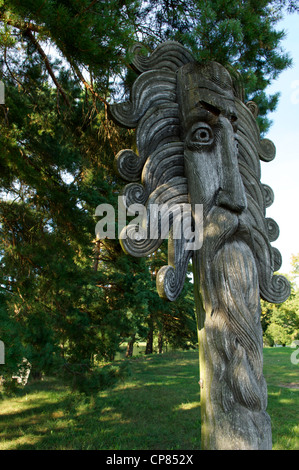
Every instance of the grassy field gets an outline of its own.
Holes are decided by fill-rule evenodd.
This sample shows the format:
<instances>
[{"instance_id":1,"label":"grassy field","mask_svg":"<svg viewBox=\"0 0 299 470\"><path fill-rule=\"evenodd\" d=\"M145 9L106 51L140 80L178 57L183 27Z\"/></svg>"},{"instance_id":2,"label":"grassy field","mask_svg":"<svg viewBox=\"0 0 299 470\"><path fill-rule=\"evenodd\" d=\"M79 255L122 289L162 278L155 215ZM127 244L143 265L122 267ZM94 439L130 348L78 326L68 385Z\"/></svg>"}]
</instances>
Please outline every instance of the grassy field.
<instances>
[{"instance_id":1,"label":"grassy field","mask_svg":"<svg viewBox=\"0 0 299 470\"><path fill-rule=\"evenodd\" d=\"M88 397L78 392L73 392L66 386L51 378L27 386L21 393L13 397L4 397L0 402L0 450L22 449L41 450L89 450L93 449L124 450L191 450L200 448L200 395L198 383L198 359L197 352L172 352L162 355L140 356L130 360L131 375L113 387ZM264 349L264 372L268 385L269 398L268 411L272 419L273 448L277 450L299 450L299 365L292 364L290 358L294 350L287 348Z\"/></svg>"}]
</instances>

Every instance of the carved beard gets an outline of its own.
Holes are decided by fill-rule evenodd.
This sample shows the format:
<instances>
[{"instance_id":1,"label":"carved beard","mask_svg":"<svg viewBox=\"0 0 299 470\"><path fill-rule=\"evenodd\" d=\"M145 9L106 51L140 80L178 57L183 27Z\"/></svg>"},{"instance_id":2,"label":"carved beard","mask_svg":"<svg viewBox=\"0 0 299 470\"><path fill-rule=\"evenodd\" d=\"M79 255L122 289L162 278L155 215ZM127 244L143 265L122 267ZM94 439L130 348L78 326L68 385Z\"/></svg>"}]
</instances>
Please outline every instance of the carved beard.
<instances>
[{"instance_id":1,"label":"carved beard","mask_svg":"<svg viewBox=\"0 0 299 470\"><path fill-rule=\"evenodd\" d=\"M206 314L206 320L205 324L215 355L213 359L215 384L222 384L215 393L221 393L220 401L225 412L229 411L234 403L238 403L251 411L265 411L267 400L266 384L262 372L262 330L260 322L260 308L258 275L254 258L250 227L245 215L238 215L220 207L213 207L207 216L204 231L204 240L200 258L200 276Z\"/></svg>"}]
</instances>

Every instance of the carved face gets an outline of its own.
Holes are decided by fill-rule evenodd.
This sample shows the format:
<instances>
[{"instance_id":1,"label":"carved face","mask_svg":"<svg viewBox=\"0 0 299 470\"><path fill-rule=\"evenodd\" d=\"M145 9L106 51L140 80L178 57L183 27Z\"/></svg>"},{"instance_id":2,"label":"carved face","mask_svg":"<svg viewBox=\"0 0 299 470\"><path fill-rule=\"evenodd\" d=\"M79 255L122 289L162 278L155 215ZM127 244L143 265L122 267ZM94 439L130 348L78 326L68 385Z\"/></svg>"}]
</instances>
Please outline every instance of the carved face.
<instances>
[{"instance_id":1,"label":"carved face","mask_svg":"<svg viewBox=\"0 0 299 470\"><path fill-rule=\"evenodd\" d=\"M184 152L185 172L188 182L188 190L191 204L203 204L204 213L207 214L213 206L220 206L239 215L246 209L246 195L239 171L237 155L238 153L235 135L237 128L236 124L237 118L231 81L229 74L222 66L216 63L210 63L208 67L193 63L181 68L178 75L178 93L185 146Z\"/></svg>"},{"instance_id":2,"label":"carved face","mask_svg":"<svg viewBox=\"0 0 299 470\"><path fill-rule=\"evenodd\" d=\"M274 157L273 144L267 140L260 140L259 130L256 121L256 107L243 102L243 92L238 83L233 83L228 71L216 62L196 62L190 53L179 43L171 41L162 44L148 57L139 54L139 45L136 46L132 67L140 74L132 87L130 101L112 105L109 109L114 120L123 127L136 128L136 141L138 152L126 149L119 152L116 157L116 166L121 177L130 182L123 191L127 207L134 203L149 206L156 204L166 204L170 211L175 207L188 206L190 202L196 226L195 204L202 204L204 211L203 247L195 255L205 261L208 272L217 252L220 261L224 255L225 267L230 248L234 250L234 259L240 264L238 250L242 250L243 255L254 256L258 272L260 294L267 301L281 303L288 297L290 290L289 284L285 278L272 274L280 265L280 253L269 244L276 239L272 234L273 220L265 218L265 210L269 205L269 192L260 181L260 160L271 161ZM189 247L189 240L175 240L170 236L168 242L168 265L161 268L157 277L158 295L174 301L181 291L190 258L195 253ZM138 240L127 238L121 243L125 251L136 257L147 256L160 248L163 239L149 238Z\"/></svg>"}]
</instances>

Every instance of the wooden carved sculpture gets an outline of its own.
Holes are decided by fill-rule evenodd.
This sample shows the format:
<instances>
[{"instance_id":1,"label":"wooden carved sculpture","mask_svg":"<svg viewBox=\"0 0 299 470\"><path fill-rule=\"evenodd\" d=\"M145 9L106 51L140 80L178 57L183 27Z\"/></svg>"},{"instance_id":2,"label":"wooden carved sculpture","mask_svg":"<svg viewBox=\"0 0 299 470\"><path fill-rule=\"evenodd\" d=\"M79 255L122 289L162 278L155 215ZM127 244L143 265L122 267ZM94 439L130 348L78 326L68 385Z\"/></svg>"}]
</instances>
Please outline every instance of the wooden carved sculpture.
<instances>
[{"instance_id":1,"label":"wooden carved sculpture","mask_svg":"<svg viewBox=\"0 0 299 470\"><path fill-rule=\"evenodd\" d=\"M149 217L151 204L164 204L169 210L171 227L168 242L168 265L161 268L157 276L157 289L160 296L173 302L181 292L189 262L193 265L196 310L199 336L202 431L202 449L272 449L270 418L266 412L267 390L263 374L262 330L260 320L260 297L270 302L280 303L286 300L290 293L289 283L283 276L274 274L281 266L280 252L269 244L277 239L280 232L276 222L265 215L266 209L273 201L273 193L270 187L260 183L260 160L270 162L275 156L275 147L271 141L260 138L257 122L257 106L252 102L244 104L243 90L224 67L215 62L196 62L190 53L180 43L169 41L162 44L149 56L140 55L140 44L135 46L132 67L140 74L133 85L129 102L111 105L110 110L113 119L121 126L136 129L138 155L130 150L123 150L115 157L118 171L122 178L130 182L123 190L127 207L136 202L145 206ZM191 250L188 237L174 238L172 230L178 214L176 207L188 209L194 219L196 204L203 204L203 243L201 249ZM161 227L157 221L158 236L154 238L129 236L120 238L124 250L134 256L146 256L158 249L163 240ZM130 224L125 230L127 234L135 230Z\"/></svg>"}]
</instances>

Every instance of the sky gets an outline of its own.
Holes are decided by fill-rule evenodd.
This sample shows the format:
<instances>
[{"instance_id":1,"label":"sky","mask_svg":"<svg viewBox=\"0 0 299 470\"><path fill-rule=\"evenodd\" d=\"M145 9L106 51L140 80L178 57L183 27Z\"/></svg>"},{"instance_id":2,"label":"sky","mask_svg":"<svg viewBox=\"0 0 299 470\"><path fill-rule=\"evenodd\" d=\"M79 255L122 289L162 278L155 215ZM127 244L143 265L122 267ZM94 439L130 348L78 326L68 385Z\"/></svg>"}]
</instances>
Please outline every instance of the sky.
<instances>
[{"instance_id":1,"label":"sky","mask_svg":"<svg viewBox=\"0 0 299 470\"><path fill-rule=\"evenodd\" d=\"M278 30L284 29L288 35L281 42L284 51L289 53L293 60L292 67L282 72L272 85L265 90L270 94L280 91L280 97L278 105L275 111L269 115L273 123L266 137L273 141L276 147L276 158L271 162L261 162L262 175L261 182L270 186L274 192L274 203L266 210L266 216L274 219L280 227L280 236L272 245L279 249L283 261L280 273L291 273L291 254L299 254L299 217L297 205L299 201L299 14L287 15L277 26Z\"/></svg>"}]
</instances>

